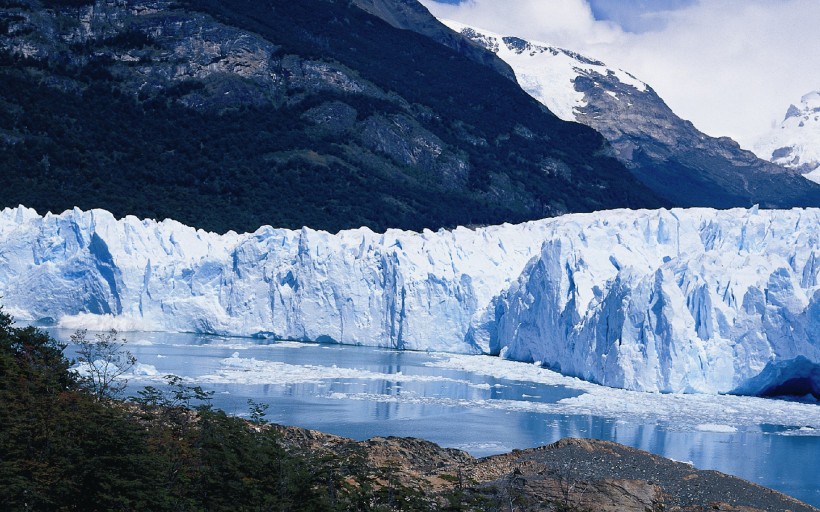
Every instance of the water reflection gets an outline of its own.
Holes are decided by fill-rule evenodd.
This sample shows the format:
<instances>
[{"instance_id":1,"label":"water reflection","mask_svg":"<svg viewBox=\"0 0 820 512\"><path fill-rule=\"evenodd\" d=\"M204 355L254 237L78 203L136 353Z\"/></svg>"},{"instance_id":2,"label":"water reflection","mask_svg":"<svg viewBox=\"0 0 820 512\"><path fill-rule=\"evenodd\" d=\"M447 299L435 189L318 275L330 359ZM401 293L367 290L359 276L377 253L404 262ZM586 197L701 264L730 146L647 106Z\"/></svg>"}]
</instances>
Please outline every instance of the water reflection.
<instances>
[{"instance_id":1,"label":"water reflection","mask_svg":"<svg viewBox=\"0 0 820 512\"><path fill-rule=\"evenodd\" d=\"M225 359L238 352L241 359L306 367L314 366L313 373L331 369L360 370L344 378L313 378L290 382L249 384L208 384L214 392L214 405L232 414L247 414L247 398L270 405L268 420L280 423L300 426L358 439L388 435L422 437L447 447L463 448L477 457L551 443L565 437L583 437L610 440L652 452L705 469L717 469L787 493L820 507L820 495L816 475L820 473L820 436L784 436L782 427L767 425L735 432L702 432L656 421L639 421L628 418L610 418L584 414L555 414L487 407L494 401L549 403L579 395L583 392L560 386L513 381L467 372L425 366L435 355L356 347L280 344L264 340L242 340L184 334L124 333L133 342L129 348L142 364L151 365L158 375L173 373L194 379L220 371ZM71 332L53 331L58 338L66 341ZM143 383L134 377L131 388L134 393ZM371 372L367 378L356 378L363 372Z\"/></svg>"}]
</instances>

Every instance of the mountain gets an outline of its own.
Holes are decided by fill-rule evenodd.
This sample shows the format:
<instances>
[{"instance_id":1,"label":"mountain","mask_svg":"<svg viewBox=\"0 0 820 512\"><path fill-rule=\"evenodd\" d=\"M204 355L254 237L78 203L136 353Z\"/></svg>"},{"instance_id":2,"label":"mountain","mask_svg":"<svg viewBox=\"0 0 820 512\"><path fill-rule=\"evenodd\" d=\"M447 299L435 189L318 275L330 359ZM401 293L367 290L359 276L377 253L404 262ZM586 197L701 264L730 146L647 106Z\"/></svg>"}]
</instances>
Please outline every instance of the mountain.
<instances>
[{"instance_id":1,"label":"mountain","mask_svg":"<svg viewBox=\"0 0 820 512\"><path fill-rule=\"evenodd\" d=\"M75 210L43 217L23 207L0 211L0 293L7 311L19 318L71 326L193 332L358 344L404 349L497 354L515 360L536 361L559 372L610 386L644 391L721 393L744 389L753 394L810 394L820 387L820 285L819 210L623 210L571 215L520 224L422 233L392 230L380 235L364 228L332 234L305 228L297 231L264 227L254 233L217 235L169 221L158 222L130 217L117 221L109 212Z\"/></svg>"},{"instance_id":2,"label":"mountain","mask_svg":"<svg viewBox=\"0 0 820 512\"><path fill-rule=\"evenodd\" d=\"M515 82L515 75L512 69L502 60L482 46L454 31L440 22L421 4L416 0L353 0L356 6L382 19L395 28L410 30L426 36L465 55L469 59L487 66Z\"/></svg>"},{"instance_id":3,"label":"mountain","mask_svg":"<svg viewBox=\"0 0 820 512\"><path fill-rule=\"evenodd\" d=\"M761 160L729 138L713 138L697 130L691 122L680 119L663 101L650 86L624 71L607 67L605 63L571 51L513 37L506 37L451 21L444 22L454 30L482 45L511 65L522 88L563 119L588 125L603 134L613 147L616 155L632 172L635 177L665 199L678 206L707 206L721 208L758 204L771 208L787 208L797 206L820 206L820 187L805 182L798 173Z\"/></svg>"},{"instance_id":4,"label":"mountain","mask_svg":"<svg viewBox=\"0 0 820 512\"><path fill-rule=\"evenodd\" d=\"M379 230L396 227L417 229L526 220L568 212L618 207L654 207L665 204L608 155L605 140L591 129L559 120L493 67L498 59L411 8L416 4L395 0L366 3L383 16L395 11L393 22L450 39L459 52L411 30L397 28L351 3L320 0L245 0L167 1L18 0L6 3L0 15L0 165L0 205L26 204L43 213L71 208L106 208L118 216L173 218L205 229L249 231L266 224L296 228L306 225L332 231L364 225Z\"/></svg>"},{"instance_id":5,"label":"mountain","mask_svg":"<svg viewBox=\"0 0 820 512\"><path fill-rule=\"evenodd\" d=\"M815 91L804 95L801 99L799 106L790 105L783 122L769 133L763 136L755 143L754 150L760 157L785 167L794 169L813 182L820 183L820 91Z\"/></svg>"}]
</instances>

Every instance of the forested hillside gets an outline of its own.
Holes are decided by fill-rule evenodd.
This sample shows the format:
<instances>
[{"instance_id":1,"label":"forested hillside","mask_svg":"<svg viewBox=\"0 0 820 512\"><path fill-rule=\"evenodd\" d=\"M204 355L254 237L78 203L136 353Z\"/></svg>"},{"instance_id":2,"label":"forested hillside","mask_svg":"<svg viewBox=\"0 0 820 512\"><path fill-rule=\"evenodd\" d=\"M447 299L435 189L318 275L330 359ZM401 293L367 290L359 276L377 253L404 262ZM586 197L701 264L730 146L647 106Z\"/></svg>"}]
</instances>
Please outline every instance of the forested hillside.
<instances>
[{"instance_id":1,"label":"forested hillside","mask_svg":"<svg viewBox=\"0 0 820 512\"><path fill-rule=\"evenodd\" d=\"M351 444L338 453L315 453L283 440L281 427L267 425L263 417L267 406L250 402L250 421L230 416L209 406L211 393L171 375L162 390L148 386L125 403L78 375L63 354L64 345L33 328L14 328L11 317L0 311L0 495L3 510L76 511L148 510L152 511L249 510L308 511L389 510L437 510L439 502L411 486L395 481L378 483L388 469L368 465L365 447Z\"/></svg>"},{"instance_id":2,"label":"forested hillside","mask_svg":"<svg viewBox=\"0 0 820 512\"><path fill-rule=\"evenodd\" d=\"M107 209L118 215L173 219L211 230L253 230L263 224L295 228L303 225L330 230L366 225L377 230L512 222L564 213L616 207L654 207L663 204L612 158L601 136L588 128L558 120L509 79L418 33L400 30L348 3L318 0L249 2L240 0L193 2L141 1L111 2L8 0L0 13L0 164L0 207L24 204L45 213L74 207Z\"/></svg>"}]
</instances>

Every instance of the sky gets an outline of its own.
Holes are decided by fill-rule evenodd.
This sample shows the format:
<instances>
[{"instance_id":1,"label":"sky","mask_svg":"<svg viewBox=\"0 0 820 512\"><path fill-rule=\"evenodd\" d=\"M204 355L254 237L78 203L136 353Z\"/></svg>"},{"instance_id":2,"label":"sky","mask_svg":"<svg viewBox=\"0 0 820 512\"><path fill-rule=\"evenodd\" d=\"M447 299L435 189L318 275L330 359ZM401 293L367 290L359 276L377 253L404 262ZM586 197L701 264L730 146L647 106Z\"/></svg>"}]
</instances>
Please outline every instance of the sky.
<instances>
[{"instance_id":1,"label":"sky","mask_svg":"<svg viewBox=\"0 0 820 512\"><path fill-rule=\"evenodd\" d=\"M630 72L650 85L680 117L690 120L702 131L713 136L730 136L749 149L757 138L782 120L790 104L799 102L803 95L820 87L820 0L460 0L420 0L433 14L506 35L512 35L574 50Z\"/></svg>"}]
</instances>

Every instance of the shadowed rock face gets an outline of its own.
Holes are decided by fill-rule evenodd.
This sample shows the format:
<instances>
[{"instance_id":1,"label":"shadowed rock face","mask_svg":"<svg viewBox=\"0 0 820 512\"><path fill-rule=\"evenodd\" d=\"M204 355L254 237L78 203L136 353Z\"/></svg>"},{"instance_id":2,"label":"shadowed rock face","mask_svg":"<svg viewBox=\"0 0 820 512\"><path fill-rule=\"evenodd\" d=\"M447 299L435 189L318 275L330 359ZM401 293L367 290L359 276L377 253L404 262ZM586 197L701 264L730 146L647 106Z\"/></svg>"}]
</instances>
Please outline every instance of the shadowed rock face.
<instances>
[{"instance_id":1,"label":"shadowed rock face","mask_svg":"<svg viewBox=\"0 0 820 512\"><path fill-rule=\"evenodd\" d=\"M668 205L635 180L624 167L608 155L604 139L592 129L557 119L519 88L499 58L445 28L414 1L362 1L363 10L349 2L262 0L80 2L20 0L0 15L0 88L9 92L0 104L0 147L10 150L0 181L3 206L29 205L43 212L79 207L108 209L116 214L175 219L213 231L251 231L264 224L296 228L306 226L333 231L354 227L420 229L522 221L575 211Z\"/></svg>"},{"instance_id":2,"label":"shadowed rock face","mask_svg":"<svg viewBox=\"0 0 820 512\"><path fill-rule=\"evenodd\" d=\"M282 434L283 441L289 449L321 456L345 467L350 467L348 460L358 460L360 471L350 477L355 481L376 481L378 486L412 489L421 494L431 508L459 504L463 510L518 510L537 511L578 510L594 512L642 512L659 510L689 512L708 510L749 512L778 510L798 512L817 510L789 497L738 478L713 471L700 471L691 466L611 442L591 439L565 439L547 446L478 459L459 450L442 448L430 442L411 438L375 438L360 442L293 427L272 426Z\"/></svg>"},{"instance_id":3,"label":"shadowed rock face","mask_svg":"<svg viewBox=\"0 0 820 512\"><path fill-rule=\"evenodd\" d=\"M354 4L360 8L384 20L396 28L411 30L428 37L459 52L474 61L487 66L515 82L515 75L509 66L495 55L476 43L450 29L441 23L423 6L415 0L354 0Z\"/></svg>"},{"instance_id":4,"label":"shadowed rock face","mask_svg":"<svg viewBox=\"0 0 820 512\"><path fill-rule=\"evenodd\" d=\"M721 208L759 204L763 207L784 208L799 206L815 206L820 204L820 188L793 171L760 159L728 137L716 138L703 134L693 124L678 117L649 86L641 93L612 75L591 73L577 77L574 88L583 93L587 105L577 109L576 120L594 128L605 136L616 150L617 156L639 180L663 197L682 206L709 206Z\"/></svg>"}]
</instances>

